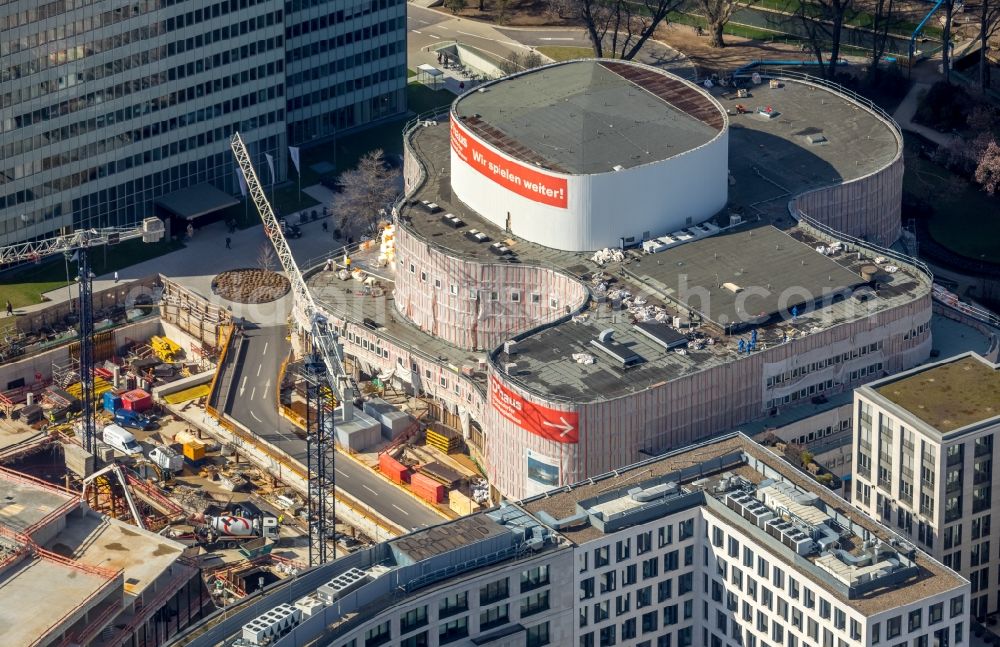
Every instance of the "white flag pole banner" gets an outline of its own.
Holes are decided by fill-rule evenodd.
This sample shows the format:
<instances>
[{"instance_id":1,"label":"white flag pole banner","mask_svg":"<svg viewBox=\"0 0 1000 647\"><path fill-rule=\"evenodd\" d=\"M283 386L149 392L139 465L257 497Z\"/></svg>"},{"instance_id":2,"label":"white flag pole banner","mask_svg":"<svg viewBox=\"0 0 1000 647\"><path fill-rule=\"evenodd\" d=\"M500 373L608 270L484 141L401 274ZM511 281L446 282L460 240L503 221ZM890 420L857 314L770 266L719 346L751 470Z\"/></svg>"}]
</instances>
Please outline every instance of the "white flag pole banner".
<instances>
[{"instance_id":1,"label":"white flag pole banner","mask_svg":"<svg viewBox=\"0 0 1000 647\"><path fill-rule=\"evenodd\" d=\"M244 177L242 173L239 168L235 168L234 171L239 183L241 193L244 198L247 196L248 188Z\"/></svg>"},{"instance_id":2,"label":"white flag pole banner","mask_svg":"<svg viewBox=\"0 0 1000 647\"><path fill-rule=\"evenodd\" d=\"M289 146L289 154L294 165L296 169L297 173L300 173L300 147L295 147Z\"/></svg>"},{"instance_id":3,"label":"white flag pole banner","mask_svg":"<svg viewBox=\"0 0 1000 647\"><path fill-rule=\"evenodd\" d=\"M264 153L270 170L271 176L271 184L274 185L276 179L274 165L274 160L273 156L268 153Z\"/></svg>"}]
</instances>

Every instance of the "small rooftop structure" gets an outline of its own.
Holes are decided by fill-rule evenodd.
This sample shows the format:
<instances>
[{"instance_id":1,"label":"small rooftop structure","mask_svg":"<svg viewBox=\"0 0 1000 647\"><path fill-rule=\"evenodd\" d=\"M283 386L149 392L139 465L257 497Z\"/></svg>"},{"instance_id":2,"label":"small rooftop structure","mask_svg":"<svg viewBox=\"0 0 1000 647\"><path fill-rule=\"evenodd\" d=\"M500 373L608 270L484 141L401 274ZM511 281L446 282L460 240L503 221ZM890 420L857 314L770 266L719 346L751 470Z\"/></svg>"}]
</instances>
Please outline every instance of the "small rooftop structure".
<instances>
[{"instance_id":1,"label":"small rooftop structure","mask_svg":"<svg viewBox=\"0 0 1000 647\"><path fill-rule=\"evenodd\" d=\"M871 390L925 422L941 433L945 434L993 418L1000 418L1000 365L994 364L972 352L928 366L921 367L909 372L868 385Z\"/></svg>"},{"instance_id":2,"label":"small rooftop structure","mask_svg":"<svg viewBox=\"0 0 1000 647\"><path fill-rule=\"evenodd\" d=\"M724 128L723 110L708 94L681 80L644 67L623 62L590 60L574 62L533 70L481 86L456 101L454 110L466 126L507 153L544 168L572 174L608 173L617 168L629 168L673 157L711 141Z\"/></svg>"}]
</instances>

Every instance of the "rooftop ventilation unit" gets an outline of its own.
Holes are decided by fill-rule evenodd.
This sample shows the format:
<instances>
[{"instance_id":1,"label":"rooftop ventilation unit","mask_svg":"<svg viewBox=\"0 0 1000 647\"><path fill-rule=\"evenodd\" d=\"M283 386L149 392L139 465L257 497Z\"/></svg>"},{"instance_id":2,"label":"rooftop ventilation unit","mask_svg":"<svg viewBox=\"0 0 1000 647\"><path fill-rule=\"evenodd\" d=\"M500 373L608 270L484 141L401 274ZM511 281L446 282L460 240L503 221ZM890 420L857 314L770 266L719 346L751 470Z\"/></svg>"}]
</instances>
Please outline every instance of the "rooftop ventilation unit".
<instances>
[{"instance_id":1,"label":"rooftop ventilation unit","mask_svg":"<svg viewBox=\"0 0 1000 647\"><path fill-rule=\"evenodd\" d=\"M303 617L310 617L320 611L325 605L322 601L311 595L299 599L295 602L295 606L300 612Z\"/></svg>"},{"instance_id":2,"label":"rooftop ventilation unit","mask_svg":"<svg viewBox=\"0 0 1000 647\"><path fill-rule=\"evenodd\" d=\"M644 362L644 358L639 355L623 344L615 342L611 340L611 335L613 331L609 329L602 332L598 339L591 340L591 344L602 352L621 363L622 368L628 368Z\"/></svg>"},{"instance_id":3,"label":"rooftop ventilation unit","mask_svg":"<svg viewBox=\"0 0 1000 647\"><path fill-rule=\"evenodd\" d=\"M242 627L242 638L254 645L260 645L266 639L282 635L301 621L301 610L286 603L281 604L253 619Z\"/></svg>"},{"instance_id":4,"label":"rooftop ventilation unit","mask_svg":"<svg viewBox=\"0 0 1000 647\"><path fill-rule=\"evenodd\" d=\"M517 350L517 343L513 340L508 340L504 342L504 351L507 355L511 355L516 354Z\"/></svg>"},{"instance_id":5,"label":"rooftop ventilation unit","mask_svg":"<svg viewBox=\"0 0 1000 647\"><path fill-rule=\"evenodd\" d=\"M341 596L359 587L368 580L367 574L359 569L352 568L333 579L327 583L319 587L316 593L317 597L326 604L331 604Z\"/></svg>"},{"instance_id":6,"label":"rooftop ventilation unit","mask_svg":"<svg viewBox=\"0 0 1000 647\"><path fill-rule=\"evenodd\" d=\"M807 136L806 138L809 143L814 145L819 144L827 143L827 138L822 134L818 133L814 133Z\"/></svg>"},{"instance_id":7,"label":"rooftop ventilation unit","mask_svg":"<svg viewBox=\"0 0 1000 647\"><path fill-rule=\"evenodd\" d=\"M630 490L629 494L634 501L644 503L651 502L677 493L679 490L678 484L672 481L647 488L637 488Z\"/></svg>"},{"instance_id":8,"label":"rooftop ventilation unit","mask_svg":"<svg viewBox=\"0 0 1000 647\"><path fill-rule=\"evenodd\" d=\"M683 347L688 345L688 338L665 324L653 322L641 322L635 324L634 329L665 349L670 350L679 347Z\"/></svg>"}]
</instances>

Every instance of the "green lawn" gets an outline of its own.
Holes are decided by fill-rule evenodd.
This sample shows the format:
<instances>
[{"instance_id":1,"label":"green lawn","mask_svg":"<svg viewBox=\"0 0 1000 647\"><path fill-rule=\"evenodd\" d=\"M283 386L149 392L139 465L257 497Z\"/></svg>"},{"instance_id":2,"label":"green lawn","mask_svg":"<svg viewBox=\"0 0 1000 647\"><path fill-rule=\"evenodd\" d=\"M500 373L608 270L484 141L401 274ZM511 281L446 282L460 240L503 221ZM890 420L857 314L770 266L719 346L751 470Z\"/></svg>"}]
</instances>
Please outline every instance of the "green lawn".
<instances>
[{"instance_id":1,"label":"green lawn","mask_svg":"<svg viewBox=\"0 0 1000 647\"><path fill-rule=\"evenodd\" d=\"M535 48L539 53L555 61L562 61L593 57L594 53L592 47L560 46L540 46Z\"/></svg>"},{"instance_id":2,"label":"green lawn","mask_svg":"<svg viewBox=\"0 0 1000 647\"><path fill-rule=\"evenodd\" d=\"M62 257L53 257L45 262L0 275L0 302L4 303L9 299L15 307L40 303L42 293L67 285L65 263ZM164 241L147 245L137 238L106 249L98 248L90 252L91 269L94 275L103 275L176 250L183 247L183 243L176 241ZM70 279L74 279L77 274L76 263L70 263Z\"/></svg>"},{"instance_id":3,"label":"green lawn","mask_svg":"<svg viewBox=\"0 0 1000 647\"><path fill-rule=\"evenodd\" d=\"M955 252L970 259L1000 263L1000 203L1000 198L989 196L975 185L930 160L919 157L916 153L920 140L907 134L904 183L904 193L932 207L933 212L928 223L929 231L935 240Z\"/></svg>"}]
</instances>

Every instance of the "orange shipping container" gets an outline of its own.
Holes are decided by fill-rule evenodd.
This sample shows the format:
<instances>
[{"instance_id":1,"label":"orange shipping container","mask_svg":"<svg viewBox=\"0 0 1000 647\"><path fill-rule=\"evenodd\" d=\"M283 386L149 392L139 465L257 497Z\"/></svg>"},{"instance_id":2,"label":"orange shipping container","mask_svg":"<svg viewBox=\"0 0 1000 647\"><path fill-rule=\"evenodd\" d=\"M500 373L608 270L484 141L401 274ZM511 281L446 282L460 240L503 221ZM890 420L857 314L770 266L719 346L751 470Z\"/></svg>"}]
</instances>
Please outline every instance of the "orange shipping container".
<instances>
[{"instance_id":1,"label":"orange shipping container","mask_svg":"<svg viewBox=\"0 0 1000 647\"><path fill-rule=\"evenodd\" d=\"M435 504L443 502L445 491L444 485L420 473L416 473L411 476L410 482L412 491L421 498Z\"/></svg>"},{"instance_id":2,"label":"orange shipping container","mask_svg":"<svg viewBox=\"0 0 1000 647\"><path fill-rule=\"evenodd\" d=\"M394 459L387 453L382 453L379 458L379 468L381 472L391 480L399 484L410 481L410 476L409 469L404 465Z\"/></svg>"}]
</instances>

